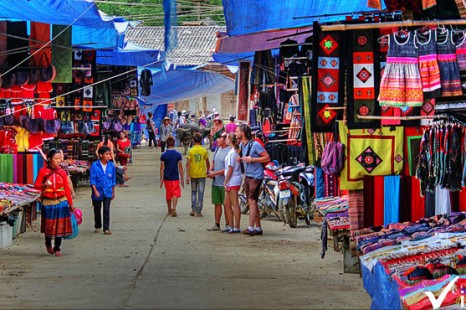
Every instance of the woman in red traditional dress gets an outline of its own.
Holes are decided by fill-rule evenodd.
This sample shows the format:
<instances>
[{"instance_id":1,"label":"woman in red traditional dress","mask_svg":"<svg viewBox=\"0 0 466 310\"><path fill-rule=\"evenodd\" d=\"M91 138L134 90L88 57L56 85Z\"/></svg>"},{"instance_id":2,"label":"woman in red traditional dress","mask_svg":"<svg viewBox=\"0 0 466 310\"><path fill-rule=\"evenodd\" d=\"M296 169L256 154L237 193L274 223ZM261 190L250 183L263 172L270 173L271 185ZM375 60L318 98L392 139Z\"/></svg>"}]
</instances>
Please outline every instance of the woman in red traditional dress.
<instances>
[{"instance_id":1,"label":"woman in red traditional dress","mask_svg":"<svg viewBox=\"0 0 466 310\"><path fill-rule=\"evenodd\" d=\"M51 149L47 155L47 166L40 169L34 185L36 189L42 190L41 199L41 231L45 236L45 245L48 253L57 256L61 256L61 246L62 238L72 235L71 212L74 210L71 191L68 182L68 177L66 172L60 165L62 157L58 149ZM52 239L55 239L54 245L52 248Z\"/></svg>"},{"instance_id":2,"label":"woman in red traditional dress","mask_svg":"<svg viewBox=\"0 0 466 310\"><path fill-rule=\"evenodd\" d=\"M127 134L123 131L121 131L119 135L119 139L118 139L116 144L117 148L117 157L119 161L122 166L126 166L129 158L130 156L130 151L131 141L127 138Z\"/></svg>"}]
</instances>

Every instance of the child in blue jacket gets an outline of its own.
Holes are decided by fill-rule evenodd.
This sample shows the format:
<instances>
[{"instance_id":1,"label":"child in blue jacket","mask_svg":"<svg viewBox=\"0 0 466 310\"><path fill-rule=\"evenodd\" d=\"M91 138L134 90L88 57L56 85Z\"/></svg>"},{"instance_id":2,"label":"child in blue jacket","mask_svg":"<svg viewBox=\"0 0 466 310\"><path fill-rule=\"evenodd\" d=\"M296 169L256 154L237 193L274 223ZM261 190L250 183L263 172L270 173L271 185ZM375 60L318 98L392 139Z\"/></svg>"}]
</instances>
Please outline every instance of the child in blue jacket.
<instances>
[{"instance_id":1,"label":"child in blue jacket","mask_svg":"<svg viewBox=\"0 0 466 310\"><path fill-rule=\"evenodd\" d=\"M116 169L114 164L111 160L112 156L110 147L102 146L98 151L99 159L92 164L90 171L90 183L92 191L91 197L94 210L95 233L100 233L102 226L102 219L101 214L102 204L103 202L103 230L105 235L111 235L112 233L110 229L110 205L115 196L116 176Z\"/></svg>"}]
</instances>

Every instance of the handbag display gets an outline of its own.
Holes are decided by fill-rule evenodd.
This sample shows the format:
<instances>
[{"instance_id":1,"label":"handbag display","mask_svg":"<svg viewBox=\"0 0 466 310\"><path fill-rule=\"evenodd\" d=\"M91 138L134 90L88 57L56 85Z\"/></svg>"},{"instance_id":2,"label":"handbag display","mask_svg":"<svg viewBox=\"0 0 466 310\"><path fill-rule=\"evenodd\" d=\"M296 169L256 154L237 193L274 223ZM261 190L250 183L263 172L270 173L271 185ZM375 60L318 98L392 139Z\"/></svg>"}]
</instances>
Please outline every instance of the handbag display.
<instances>
[{"instance_id":1,"label":"handbag display","mask_svg":"<svg viewBox=\"0 0 466 310\"><path fill-rule=\"evenodd\" d=\"M49 82L53 80L55 78L56 74L56 69L54 65L52 65L46 53L42 53L41 58L41 66L46 66L40 69L40 80L43 82Z\"/></svg>"}]
</instances>

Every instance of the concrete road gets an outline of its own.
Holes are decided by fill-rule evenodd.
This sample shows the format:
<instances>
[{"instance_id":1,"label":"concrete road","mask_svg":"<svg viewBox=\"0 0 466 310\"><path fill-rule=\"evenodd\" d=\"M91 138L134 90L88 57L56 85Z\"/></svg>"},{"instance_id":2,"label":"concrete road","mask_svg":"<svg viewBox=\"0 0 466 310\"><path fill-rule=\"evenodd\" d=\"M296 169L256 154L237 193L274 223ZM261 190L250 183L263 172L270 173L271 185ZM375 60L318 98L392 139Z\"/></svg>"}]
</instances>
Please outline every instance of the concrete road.
<instances>
[{"instance_id":1,"label":"concrete road","mask_svg":"<svg viewBox=\"0 0 466 310\"><path fill-rule=\"evenodd\" d=\"M291 229L271 217L263 220L264 235L252 237L205 231L213 225L213 207L210 202L210 180L207 184L203 218L190 217L190 189L184 188L179 206L177 218L167 217L164 190L159 188L159 163L160 151L147 148L134 150L134 164L129 167L129 173L132 177L129 188L117 188L117 198L112 202L111 217L112 236L94 233L90 191L87 186L79 187L75 205L83 210L84 218L78 238L62 242L62 257L50 256L45 249L43 235L39 233L40 223L15 239L12 246L0 250L0 309L261 309L370 308L370 298L365 292L359 275L343 274L342 254L329 250L324 260L320 258L320 226L306 226L302 221L297 229ZM242 222L245 229L247 221L244 217Z\"/></svg>"}]
</instances>

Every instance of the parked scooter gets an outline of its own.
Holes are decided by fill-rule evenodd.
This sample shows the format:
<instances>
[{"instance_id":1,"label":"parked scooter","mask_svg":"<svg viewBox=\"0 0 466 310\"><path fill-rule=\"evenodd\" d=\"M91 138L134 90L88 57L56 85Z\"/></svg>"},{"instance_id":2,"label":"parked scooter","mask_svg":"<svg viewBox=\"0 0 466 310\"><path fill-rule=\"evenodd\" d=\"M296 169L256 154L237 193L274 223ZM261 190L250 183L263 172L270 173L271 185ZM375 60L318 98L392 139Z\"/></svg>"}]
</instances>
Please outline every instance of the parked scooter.
<instances>
[{"instance_id":1,"label":"parked scooter","mask_svg":"<svg viewBox=\"0 0 466 310\"><path fill-rule=\"evenodd\" d=\"M291 228L297 227L298 218L304 220L309 225L313 215L314 211L311 203L314 192L313 184L314 184L313 166L303 167L305 166L290 166L284 168L277 172L279 175L278 187L280 191L278 202L278 208L284 210L285 220Z\"/></svg>"}]
</instances>

